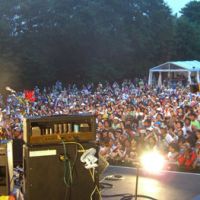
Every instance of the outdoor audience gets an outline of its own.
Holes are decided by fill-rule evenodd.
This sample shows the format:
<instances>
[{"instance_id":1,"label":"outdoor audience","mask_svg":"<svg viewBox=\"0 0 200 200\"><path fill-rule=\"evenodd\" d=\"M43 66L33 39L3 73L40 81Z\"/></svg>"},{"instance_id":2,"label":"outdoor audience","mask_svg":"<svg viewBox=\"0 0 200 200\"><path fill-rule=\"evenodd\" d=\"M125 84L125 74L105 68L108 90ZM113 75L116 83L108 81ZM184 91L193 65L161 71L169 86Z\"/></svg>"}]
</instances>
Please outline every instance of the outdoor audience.
<instances>
[{"instance_id":1,"label":"outdoor audience","mask_svg":"<svg viewBox=\"0 0 200 200\"><path fill-rule=\"evenodd\" d=\"M133 165L140 155L145 151L156 150L160 151L168 161L168 169L177 169L193 171L194 170L200 170L200 95L190 93L189 88L180 86L175 89L171 89L165 86L159 87L149 87L144 79L134 79L133 81L125 80L121 83L114 82L113 84L107 83L104 84L100 83L96 86L93 84L88 84L78 88L75 84L64 87L59 81L52 87L47 87L42 89L35 87L33 91L17 92L10 90L10 94L6 98L0 95L0 139L22 139L23 123L23 118L27 116L45 116L80 113L88 113L95 114L97 126L96 137L97 141L100 145L100 154L106 158L111 163L116 164Z\"/></svg>"}]
</instances>

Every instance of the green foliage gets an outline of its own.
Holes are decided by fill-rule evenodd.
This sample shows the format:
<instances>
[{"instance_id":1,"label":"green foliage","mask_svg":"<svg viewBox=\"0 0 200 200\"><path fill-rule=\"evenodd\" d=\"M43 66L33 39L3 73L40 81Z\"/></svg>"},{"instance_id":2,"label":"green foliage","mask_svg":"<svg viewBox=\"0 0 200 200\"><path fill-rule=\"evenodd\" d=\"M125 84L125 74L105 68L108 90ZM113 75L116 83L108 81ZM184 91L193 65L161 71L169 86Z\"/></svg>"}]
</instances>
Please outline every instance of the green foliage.
<instances>
[{"instance_id":1,"label":"green foliage","mask_svg":"<svg viewBox=\"0 0 200 200\"><path fill-rule=\"evenodd\" d=\"M199 55L200 49L200 2L195 1L191 1L191 2L187 4L185 8L182 9L182 16L177 20L176 29L176 57L179 59L184 60L188 59L189 60L195 60L193 59L199 60L200 58L200 53Z\"/></svg>"},{"instance_id":2,"label":"green foliage","mask_svg":"<svg viewBox=\"0 0 200 200\"><path fill-rule=\"evenodd\" d=\"M200 2L198 1L192 1L186 5L182 10L181 13L182 11L183 16L187 18L190 22L195 23L199 25L200 25Z\"/></svg>"},{"instance_id":3,"label":"green foliage","mask_svg":"<svg viewBox=\"0 0 200 200\"><path fill-rule=\"evenodd\" d=\"M183 15L179 18L173 17L170 10L163 0L98 0L9 0L1 0L0 5L0 68L2 71L3 66L9 66L4 74L7 78L9 84L23 88L37 85L47 85L59 79L65 82L78 82L80 83L93 81L96 82L104 80L119 80L125 78L133 78L137 76L147 75L149 67L173 59L199 59L199 49L200 45L199 40L199 2L194 1L188 4L182 11ZM7 75L9 71L13 73L13 77Z\"/></svg>"}]
</instances>

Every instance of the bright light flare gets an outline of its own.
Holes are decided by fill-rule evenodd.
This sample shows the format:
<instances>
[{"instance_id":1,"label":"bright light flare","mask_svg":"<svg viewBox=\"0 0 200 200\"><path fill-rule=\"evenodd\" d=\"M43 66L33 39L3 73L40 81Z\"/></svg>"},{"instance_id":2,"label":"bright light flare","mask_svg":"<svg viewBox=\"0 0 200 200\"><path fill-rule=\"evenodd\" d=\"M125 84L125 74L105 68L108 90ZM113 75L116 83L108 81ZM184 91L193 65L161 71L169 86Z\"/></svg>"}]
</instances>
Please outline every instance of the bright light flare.
<instances>
[{"instance_id":1,"label":"bright light flare","mask_svg":"<svg viewBox=\"0 0 200 200\"><path fill-rule=\"evenodd\" d=\"M151 173L158 173L164 168L165 160L163 156L157 151L153 151L145 153L141 156L140 160L143 168L147 171Z\"/></svg>"}]
</instances>

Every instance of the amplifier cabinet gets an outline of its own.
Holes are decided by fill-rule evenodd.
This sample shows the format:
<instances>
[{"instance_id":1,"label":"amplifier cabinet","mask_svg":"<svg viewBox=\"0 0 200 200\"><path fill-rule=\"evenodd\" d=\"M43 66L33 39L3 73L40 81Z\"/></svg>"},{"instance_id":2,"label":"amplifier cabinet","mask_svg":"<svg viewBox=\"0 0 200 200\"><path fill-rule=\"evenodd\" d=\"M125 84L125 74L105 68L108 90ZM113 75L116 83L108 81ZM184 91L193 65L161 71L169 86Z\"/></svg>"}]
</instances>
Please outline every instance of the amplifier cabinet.
<instances>
[{"instance_id":1,"label":"amplifier cabinet","mask_svg":"<svg viewBox=\"0 0 200 200\"><path fill-rule=\"evenodd\" d=\"M99 179L98 176L98 169L95 169L94 178L95 176L95 181L93 181L88 169L85 169L84 164L80 161L80 157L82 154L78 145L74 144L65 144L67 157L68 157L71 164L72 172L72 184L68 187L64 182L64 173L67 181L69 180L69 170L68 162L62 160L64 153L65 153L63 144L57 144L59 145L39 146L31 146L23 145L24 182L23 191L24 192L25 200L89 200L91 194L96 186L99 187L98 184ZM85 149L93 148L97 149L97 145L90 143L81 143ZM92 199L96 200L100 199L98 192L95 192ZM65 175L65 169L67 170Z\"/></svg>"},{"instance_id":2,"label":"amplifier cabinet","mask_svg":"<svg viewBox=\"0 0 200 200\"><path fill-rule=\"evenodd\" d=\"M25 118L23 128L24 126L23 136L24 142L29 145L39 145L58 144L62 142L60 141L67 141L65 142L73 141L86 142L91 141L95 141L96 137L96 119L94 115L86 114L77 114L75 115L59 115L53 116L37 117L33 117Z\"/></svg>"},{"instance_id":3,"label":"amplifier cabinet","mask_svg":"<svg viewBox=\"0 0 200 200\"><path fill-rule=\"evenodd\" d=\"M9 194L13 189L14 184L13 179L13 158L12 141L8 141L3 143L2 144L0 140L0 196L3 195L9 195Z\"/></svg>"}]
</instances>

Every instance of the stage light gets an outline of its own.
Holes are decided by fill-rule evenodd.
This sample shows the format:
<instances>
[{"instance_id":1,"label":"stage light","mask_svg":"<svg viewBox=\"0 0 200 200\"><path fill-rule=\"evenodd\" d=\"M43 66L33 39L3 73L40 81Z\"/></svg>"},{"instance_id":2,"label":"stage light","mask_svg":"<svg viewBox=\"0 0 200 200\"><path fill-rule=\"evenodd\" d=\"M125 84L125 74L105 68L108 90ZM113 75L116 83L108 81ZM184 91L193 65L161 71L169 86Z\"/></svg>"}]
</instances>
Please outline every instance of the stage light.
<instances>
[{"instance_id":1,"label":"stage light","mask_svg":"<svg viewBox=\"0 0 200 200\"><path fill-rule=\"evenodd\" d=\"M158 173L164 168L165 160L163 156L157 151L150 151L152 152L147 152L142 155L140 159L142 167L143 167L143 169L151 173Z\"/></svg>"}]
</instances>

